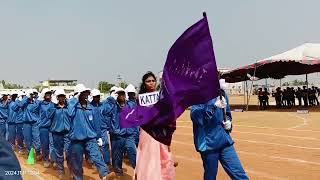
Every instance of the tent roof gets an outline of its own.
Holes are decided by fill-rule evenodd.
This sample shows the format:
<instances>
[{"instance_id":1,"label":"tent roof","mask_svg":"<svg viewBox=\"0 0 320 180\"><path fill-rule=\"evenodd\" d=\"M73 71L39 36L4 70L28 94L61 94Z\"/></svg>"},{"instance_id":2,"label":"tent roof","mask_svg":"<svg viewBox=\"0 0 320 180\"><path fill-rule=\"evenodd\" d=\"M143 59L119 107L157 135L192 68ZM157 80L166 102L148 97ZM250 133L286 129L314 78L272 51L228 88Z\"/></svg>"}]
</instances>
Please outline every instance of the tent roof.
<instances>
[{"instance_id":1,"label":"tent roof","mask_svg":"<svg viewBox=\"0 0 320 180\"><path fill-rule=\"evenodd\" d=\"M269 78L280 79L288 75L298 75L311 73L316 72L320 72L320 44L306 43L283 53L266 58L255 63L231 70L222 74L222 77L226 79L227 82L238 82L242 81L249 80L247 73L260 79Z\"/></svg>"}]
</instances>

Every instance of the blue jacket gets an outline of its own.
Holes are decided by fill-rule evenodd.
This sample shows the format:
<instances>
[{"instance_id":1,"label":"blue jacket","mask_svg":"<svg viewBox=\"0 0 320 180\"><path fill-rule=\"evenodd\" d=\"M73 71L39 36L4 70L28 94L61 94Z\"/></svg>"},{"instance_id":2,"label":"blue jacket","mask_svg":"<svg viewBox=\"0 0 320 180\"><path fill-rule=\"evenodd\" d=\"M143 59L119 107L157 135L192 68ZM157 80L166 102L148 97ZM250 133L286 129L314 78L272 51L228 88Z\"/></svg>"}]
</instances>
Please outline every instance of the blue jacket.
<instances>
[{"instance_id":1,"label":"blue jacket","mask_svg":"<svg viewBox=\"0 0 320 180\"><path fill-rule=\"evenodd\" d=\"M39 120L39 128L49 128L51 125L51 120L52 119L48 118L49 114L49 109L53 108L54 107L54 103L45 101L40 101L38 108L39 108L40 119Z\"/></svg>"},{"instance_id":2,"label":"blue jacket","mask_svg":"<svg viewBox=\"0 0 320 180\"><path fill-rule=\"evenodd\" d=\"M17 112L12 109L12 108L15 104L15 101L10 101L9 105L8 106L8 118L7 122L13 124L15 124L17 120L18 114Z\"/></svg>"},{"instance_id":3,"label":"blue jacket","mask_svg":"<svg viewBox=\"0 0 320 180\"><path fill-rule=\"evenodd\" d=\"M71 127L71 119L68 113L68 108L67 104L66 106L62 108L56 104L49 109L49 114L48 118L51 119L48 121L52 122L51 124L50 131L53 132L59 133L60 132L69 132Z\"/></svg>"},{"instance_id":4,"label":"blue jacket","mask_svg":"<svg viewBox=\"0 0 320 180\"><path fill-rule=\"evenodd\" d=\"M214 150L218 150L225 147L232 145L234 143L230 135L224 130L223 123L223 118L224 114L222 109L217 107L214 105L218 97L211 100L205 104L193 105L191 109L191 118L193 123L194 143L197 151L201 152ZM226 119L232 120L229 104L228 97L226 96L227 105L226 110Z\"/></svg>"},{"instance_id":5,"label":"blue jacket","mask_svg":"<svg viewBox=\"0 0 320 180\"><path fill-rule=\"evenodd\" d=\"M100 131L96 128L98 127L96 113L95 115L93 109L94 107L89 103L88 103L86 108L83 108L79 102L76 98L74 98L69 101L68 106L68 113L71 119L71 129L69 135L70 140L83 140L95 138L97 139L101 137L101 134L99 134Z\"/></svg>"},{"instance_id":6,"label":"blue jacket","mask_svg":"<svg viewBox=\"0 0 320 180\"><path fill-rule=\"evenodd\" d=\"M40 118L39 113L39 108L40 102L39 100L35 100L31 102L29 98L25 96L21 102L20 101L19 105L23 110L24 114L23 118L25 123L33 123L38 122Z\"/></svg>"},{"instance_id":7,"label":"blue jacket","mask_svg":"<svg viewBox=\"0 0 320 180\"><path fill-rule=\"evenodd\" d=\"M0 123L5 123L7 121L8 115L8 104L3 104L5 103L1 100L3 99L0 99Z\"/></svg>"},{"instance_id":8,"label":"blue jacket","mask_svg":"<svg viewBox=\"0 0 320 180\"><path fill-rule=\"evenodd\" d=\"M106 122L110 122L110 128L109 132L114 135L126 136L133 135L134 135L137 130L137 128L120 128L120 118L121 108L117 101L109 100L107 100L104 104L103 108L102 109L102 113L104 117ZM126 105L131 107L132 108L133 108L133 104L129 102L126 102Z\"/></svg>"},{"instance_id":9,"label":"blue jacket","mask_svg":"<svg viewBox=\"0 0 320 180\"><path fill-rule=\"evenodd\" d=\"M16 124L23 123L24 119L24 114L23 110L19 105L21 102L17 99L11 104L9 105L11 105L11 109L9 111L11 110L15 112L16 113L16 117L15 122Z\"/></svg>"},{"instance_id":10,"label":"blue jacket","mask_svg":"<svg viewBox=\"0 0 320 180\"><path fill-rule=\"evenodd\" d=\"M103 105L102 103L96 104L92 101L90 104L92 105L94 114L96 115L96 120L95 118L96 122L95 124L96 126L96 130L98 131L97 134L101 134L102 130L101 132L102 127L102 123L104 120L104 116L103 118L102 111ZM108 129L107 127L106 129Z\"/></svg>"}]
</instances>

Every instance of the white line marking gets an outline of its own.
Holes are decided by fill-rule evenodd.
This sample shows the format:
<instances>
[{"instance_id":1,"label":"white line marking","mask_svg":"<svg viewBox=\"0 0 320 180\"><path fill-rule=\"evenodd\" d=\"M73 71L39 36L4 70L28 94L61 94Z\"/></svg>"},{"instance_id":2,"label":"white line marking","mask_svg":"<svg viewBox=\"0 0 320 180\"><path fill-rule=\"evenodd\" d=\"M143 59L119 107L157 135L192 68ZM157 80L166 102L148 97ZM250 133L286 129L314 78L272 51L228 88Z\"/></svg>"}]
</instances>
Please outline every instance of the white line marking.
<instances>
[{"instance_id":1,"label":"white line marking","mask_svg":"<svg viewBox=\"0 0 320 180\"><path fill-rule=\"evenodd\" d=\"M275 134L259 133L253 132L249 132L237 131L233 131L234 133L238 133L242 134L240 133L249 134L260 135L273 136L277 137L290 138L294 138L298 139L309 140L320 141L320 139L311 137L308 137L294 136L283 135Z\"/></svg>"},{"instance_id":2,"label":"white line marking","mask_svg":"<svg viewBox=\"0 0 320 180\"><path fill-rule=\"evenodd\" d=\"M256 128L265 129L280 130L287 130L299 132L307 132L320 133L320 131L314 130L301 130L297 129L283 128L268 127L266 126L259 126L243 125L236 124L233 126L237 127L240 126L238 127L243 127ZM177 127L179 127L178 125Z\"/></svg>"},{"instance_id":3,"label":"white line marking","mask_svg":"<svg viewBox=\"0 0 320 180\"><path fill-rule=\"evenodd\" d=\"M274 159L278 159L287 161L296 163L300 163L307 164L316 165L320 166L320 162L317 162L304 160L293 158L289 158L277 156L271 156L266 154L256 153L249 152L243 151L236 151L240 154L243 154L256 156L261 157L266 157Z\"/></svg>"},{"instance_id":4,"label":"white line marking","mask_svg":"<svg viewBox=\"0 0 320 180\"><path fill-rule=\"evenodd\" d=\"M320 141L320 139L312 137L308 137L294 136L282 135L276 134L260 133L252 132L236 131L231 131L235 133L251 134L258 135L273 136L277 137L290 138L301 139L305 140L309 140ZM182 135L191 135L188 133L177 133L175 134Z\"/></svg>"},{"instance_id":5,"label":"white line marking","mask_svg":"<svg viewBox=\"0 0 320 180\"><path fill-rule=\"evenodd\" d=\"M320 147L313 147L299 146L286 144L276 143L267 142L263 141L259 141L249 140L241 139L233 138L233 140L237 141L241 141L246 142L258 144L265 144L278 146L282 146L294 148L304 149L311 150L320 150ZM174 134L188 136L194 136L191 134L176 133Z\"/></svg>"},{"instance_id":6,"label":"white line marking","mask_svg":"<svg viewBox=\"0 0 320 180\"><path fill-rule=\"evenodd\" d=\"M287 144L275 143L260 141L248 140L233 138L234 140L238 141L242 141L251 143L260 144L265 144L279 146L284 146L294 148L304 149L311 150L320 150L320 147L311 147L301 146L291 145Z\"/></svg>"},{"instance_id":7,"label":"white line marking","mask_svg":"<svg viewBox=\"0 0 320 180\"><path fill-rule=\"evenodd\" d=\"M247 168L245 168L245 171L250 174L257 175L257 176L269 179L285 180L288 180L285 178L275 177L263 172L254 171ZM181 159L193 162L202 163L202 161L198 159L195 159L179 155L174 155L174 158Z\"/></svg>"},{"instance_id":8,"label":"white line marking","mask_svg":"<svg viewBox=\"0 0 320 180\"><path fill-rule=\"evenodd\" d=\"M182 128L194 128L191 126L177 126L175 127Z\"/></svg>"},{"instance_id":9,"label":"white line marking","mask_svg":"<svg viewBox=\"0 0 320 180\"><path fill-rule=\"evenodd\" d=\"M308 122L307 118L302 117L295 115L293 115L289 113L286 114L292 117L298 118L303 120L303 123L297 125L289 128L290 129L301 128L299 127L305 126L309 123Z\"/></svg>"},{"instance_id":10,"label":"white line marking","mask_svg":"<svg viewBox=\"0 0 320 180\"><path fill-rule=\"evenodd\" d=\"M262 156L267 157L273 159L278 159L287 161L296 163L300 163L307 164L316 165L320 166L320 162L309 161L300 159L293 158L289 158L277 156L271 156L266 154L256 153L241 151L237 151L239 150L235 151L239 153L239 154L243 154L256 156L260 157ZM175 141L176 140L172 141L173 143L185 145L190 146L194 146L193 144L183 143L185 142Z\"/></svg>"}]
</instances>

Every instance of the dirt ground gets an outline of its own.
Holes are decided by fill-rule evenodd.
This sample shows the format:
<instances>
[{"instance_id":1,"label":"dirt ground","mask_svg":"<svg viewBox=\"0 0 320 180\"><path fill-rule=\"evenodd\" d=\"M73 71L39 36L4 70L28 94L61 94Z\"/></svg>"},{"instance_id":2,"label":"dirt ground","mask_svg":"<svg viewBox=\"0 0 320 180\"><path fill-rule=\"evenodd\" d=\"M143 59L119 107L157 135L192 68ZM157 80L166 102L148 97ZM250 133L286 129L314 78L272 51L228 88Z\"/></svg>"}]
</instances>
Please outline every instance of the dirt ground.
<instances>
[{"instance_id":1,"label":"dirt ground","mask_svg":"<svg viewBox=\"0 0 320 180\"><path fill-rule=\"evenodd\" d=\"M312 112L308 114L298 114L295 109L290 109L259 111L253 110L245 112L233 112L233 129L232 136L235 142L235 148L247 173L251 179L291 179L316 180L320 179L320 108L312 108ZM195 150L193 141L192 124L190 117L190 111L188 110L177 120L177 130L174 135L172 146L173 154L179 165L176 169L176 180L198 180L202 179L203 173L202 161L199 155ZM23 170L31 172L24 175L24 179L57 179L57 174L55 170L43 168L42 163L38 163L34 166L26 165L26 156L23 157L18 155ZM99 179L96 169L91 169L84 165L84 171L85 179ZM132 179L133 169L125 163L126 175L118 179L126 180ZM242 96L230 97L230 103L236 106L243 104L244 101ZM220 165L217 179L221 180L230 179ZM257 97L251 97L252 102L251 107L257 107Z\"/></svg>"}]
</instances>

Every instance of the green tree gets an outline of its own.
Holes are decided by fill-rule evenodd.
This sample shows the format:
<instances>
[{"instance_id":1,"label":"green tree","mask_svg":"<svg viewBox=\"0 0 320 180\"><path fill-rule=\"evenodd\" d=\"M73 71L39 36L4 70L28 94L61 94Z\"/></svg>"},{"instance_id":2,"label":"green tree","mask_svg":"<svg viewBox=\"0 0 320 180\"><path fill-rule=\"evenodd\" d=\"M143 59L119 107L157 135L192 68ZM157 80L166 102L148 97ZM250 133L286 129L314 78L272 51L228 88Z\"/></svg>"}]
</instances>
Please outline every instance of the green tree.
<instances>
[{"instance_id":1,"label":"green tree","mask_svg":"<svg viewBox=\"0 0 320 180\"><path fill-rule=\"evenodd\" d=\"M115 85L106 81L101 81L98 83L98 87L97 87L100 91L102 93L108 93L111 88L111 87L115 86Z\"/></svg>"},{"instance_id":2,"label":"green tree","mask_svg":"<svg viewBox=\"0 0 320 180\"><path fill-rule=\"evenodd\" d=\"M21 89L24 87L22 85L16 84L12 84L8 82L7 82L4 80L1 81L1 82L3 86L4 89Z\"/></svg>"},{"instance_id":3,"label":"green tree","mask_svg":"<svg viewBox=\"0 0 320 180\"><path fill-rule=\"evenodd\" d=\"M289 82L285 82L281 85L284 86L290 86L290 83Z\"/></svg>"},{"instance_id":4,"label":"green tree","mask_svg":"<svg viewBox=\"0 0 320 180\"><path fill-rule=\"evenodd\" d=\"M159 91L161 87L160 83L159 83L156 88L157 91Z\"/></svg>"},{"instance_id":5,"label":"green tree","mask_svg":"<svg viewBox=\"0 0 320 180\"><path fill-rule=\"evenodd\" d=\"M119 86L122 88L126 88L128 85L125 81L121 81L123 82L120 82Z\"/></svg>"},{"instance_id":6,"label":"green tree","mask_svg":"<svg viewBox=\"0 0 320 180\"><path fill-rule=\"evenodd\" d=\"M294 86L297 86L306 85L306 82L304 81L299 80L295 79L296 80L293 80L291 84Z\"/></svg>"}]
</instances>

